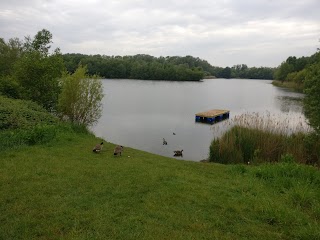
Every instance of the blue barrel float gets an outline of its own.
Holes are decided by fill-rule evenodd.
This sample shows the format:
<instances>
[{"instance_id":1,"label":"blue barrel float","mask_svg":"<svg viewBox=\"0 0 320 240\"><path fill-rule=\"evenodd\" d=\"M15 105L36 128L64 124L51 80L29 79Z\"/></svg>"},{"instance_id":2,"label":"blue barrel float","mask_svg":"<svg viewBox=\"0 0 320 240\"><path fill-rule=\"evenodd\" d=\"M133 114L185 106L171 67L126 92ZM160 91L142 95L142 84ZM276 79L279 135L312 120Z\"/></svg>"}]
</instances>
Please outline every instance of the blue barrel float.
<instances>
[{"instance_id":1,"label":"blue barrel float","mask_svg":"<svg viewBox=\"0 0 320 240\"><path fill-rule=\"evenodd\" d=\"M229 110L225 110L213 109L215 110L211 110L204 112L202 112L195 114L195 121L198 122L213 124L213 123L218 122L222 120L230 118L229 117L230 112Z\"/></svg>"}]
</instances>

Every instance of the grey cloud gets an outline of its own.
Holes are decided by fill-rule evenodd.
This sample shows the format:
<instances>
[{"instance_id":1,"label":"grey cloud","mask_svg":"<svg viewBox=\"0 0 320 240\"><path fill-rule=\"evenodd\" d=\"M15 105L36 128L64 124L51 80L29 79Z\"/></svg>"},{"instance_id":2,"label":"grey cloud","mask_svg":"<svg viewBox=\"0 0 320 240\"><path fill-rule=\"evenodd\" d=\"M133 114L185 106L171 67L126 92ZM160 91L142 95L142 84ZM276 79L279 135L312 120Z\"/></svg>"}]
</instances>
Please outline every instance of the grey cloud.
<instances>
[{"instance_id":1,"label":"grey cloud","mask_svg":"<svg viewBox=\"0 0 320 240\"><path fill-rule=\"evenodd\" d=\"M214 1L204 0L195 1L187 0L180 1L130 0L113 1L53 0L42 1L38 0L26 1L13 0L0 3L0 36L5 38L16 37L22 38L27 35L33 35L44 27L52 32L54 44L61 48L62 52L79 52L88 54L125 55L143 53L157 56L164 55L193 55L207 60L212 64L224 66L240 63L261 66L276 66L291 55L309 55L315 51L320 32L320 16L317 12L320 7L320 2L316 0L306 0L302 1L294 0L218 0Z\"/></svg>"}]
</instances>

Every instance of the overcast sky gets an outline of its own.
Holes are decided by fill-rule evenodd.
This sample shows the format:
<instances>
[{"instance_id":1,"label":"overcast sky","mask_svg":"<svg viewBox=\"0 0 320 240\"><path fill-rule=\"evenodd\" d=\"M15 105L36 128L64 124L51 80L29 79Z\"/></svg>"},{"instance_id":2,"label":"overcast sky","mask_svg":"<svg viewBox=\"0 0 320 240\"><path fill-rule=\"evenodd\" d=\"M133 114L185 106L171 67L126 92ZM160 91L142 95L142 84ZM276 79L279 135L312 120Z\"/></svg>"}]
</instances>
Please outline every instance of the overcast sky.
<instances>
[{"instance_id":1,"label":"overcast sky","mask_svg":"<svg viewBox=\"0 0 320 240\"><path fill-rule=\"evenodd\" d=\"M289 56L309 56L314 53L319 46L320 30L320 0L178 0L174 1L166 0L71 0L0 0L0 37L6 40L13 37L17 37L21 39L29 35L33 37L36 33L44 28L50 31L53 35L53 47L59 47L63 53L73 53L115 55L149 54L155 56L181 56L190 55L204 59L213 65L222 67L245 63L250 67L255 66L264 66L273 67L277 66Z\"/></svg>"}]
</instances>

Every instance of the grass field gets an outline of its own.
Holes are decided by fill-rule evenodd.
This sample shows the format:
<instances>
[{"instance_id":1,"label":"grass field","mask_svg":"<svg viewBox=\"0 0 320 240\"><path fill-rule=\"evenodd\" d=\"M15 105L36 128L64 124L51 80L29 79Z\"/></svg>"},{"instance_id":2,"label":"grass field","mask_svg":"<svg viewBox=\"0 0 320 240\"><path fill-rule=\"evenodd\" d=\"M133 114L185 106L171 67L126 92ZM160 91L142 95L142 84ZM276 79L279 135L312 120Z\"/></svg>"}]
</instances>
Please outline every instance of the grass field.
<instances>
[{"instance_id":1,"label":"grass field","mask_svg":"<svg viewBox=\"0 0 320 240\"><path fill-rule=\"evenodd\" d=\"M289 165L265 165L258 167L192 162L172 159L124 147L123 157L113 157L113 144L105 143L101 154L92 154L92 147L101 141L92 135L67 133L60 135L50 143L2 151L0 161L0 239L307 239L320 239L320 174L318 170L307 166Z\"/></svg>"}]
</instances>

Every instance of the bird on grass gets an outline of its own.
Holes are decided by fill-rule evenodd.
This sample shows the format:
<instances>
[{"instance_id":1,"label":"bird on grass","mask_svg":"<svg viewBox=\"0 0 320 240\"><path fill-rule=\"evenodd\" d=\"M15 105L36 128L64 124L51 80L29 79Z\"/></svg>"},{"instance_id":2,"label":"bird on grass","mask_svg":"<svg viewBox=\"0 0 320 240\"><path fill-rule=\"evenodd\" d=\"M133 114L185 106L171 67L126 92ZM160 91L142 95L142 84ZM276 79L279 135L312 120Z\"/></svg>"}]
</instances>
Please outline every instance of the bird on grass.
<instances>
[{"instance_id":1,"label":"bird on grass","mask_svg":"<svg viewBox=\"0 0 320 240\"><path fill-rule=\"evenodd\" d=\"M120 157L123 150L123 146L117 145L114 150L114 156L120 155Z\"/></svg>"},{"instance_id":2,"label":"bird on grass","mask_svg":"<svg viewBox=\"0 0 320 240\"><path fill-rule=\"evenodd\" d=\"M101 142L101 143L96 145L93 149L93 152L98 153L102 150L103 144L103 142Z\"/></svg>"}]
</instances>

